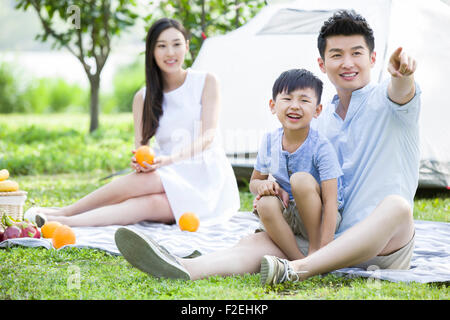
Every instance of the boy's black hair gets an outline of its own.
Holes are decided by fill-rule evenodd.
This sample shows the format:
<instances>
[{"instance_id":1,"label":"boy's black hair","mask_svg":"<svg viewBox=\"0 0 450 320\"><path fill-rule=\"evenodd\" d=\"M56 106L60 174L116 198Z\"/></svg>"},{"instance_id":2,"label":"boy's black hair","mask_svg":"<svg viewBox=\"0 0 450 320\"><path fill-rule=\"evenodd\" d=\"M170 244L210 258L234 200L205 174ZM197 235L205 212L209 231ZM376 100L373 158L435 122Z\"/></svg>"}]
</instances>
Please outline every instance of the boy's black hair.
<instances>
[{"instance_id":1,"label":"boy's black hair","mask_svg":"<svg viewBox=\"0 0 450 320\"><path fill-rule=\"evenodd\" d=\"M323 82L311 72L307 70L303 69L292 69L282 73L277 79L273 85L272 94L273 100L276 100L277 95L281 93L290 93L298 89L312 88L315 92L317 99L317 105L320 104L321 97L323 89Z\"/></svg>"},{"instance_id":2,"label":"boy's black hair","mask_svg":"<svg viewBox=\"0 0 450 320\"><path fill-rule=\"evenodd\" d=\"M358 14L353 10L341 10L337 12L325 22L321 28L318 38L318 47L320 55L324 60L325 49L327 37L338 35L344 35L348 36L353 35L362 35L365 39L365 41L369 49L370 53L372 53L375 45L373 31L367 22L365 18Z\"/></svg>"}]
</instances>

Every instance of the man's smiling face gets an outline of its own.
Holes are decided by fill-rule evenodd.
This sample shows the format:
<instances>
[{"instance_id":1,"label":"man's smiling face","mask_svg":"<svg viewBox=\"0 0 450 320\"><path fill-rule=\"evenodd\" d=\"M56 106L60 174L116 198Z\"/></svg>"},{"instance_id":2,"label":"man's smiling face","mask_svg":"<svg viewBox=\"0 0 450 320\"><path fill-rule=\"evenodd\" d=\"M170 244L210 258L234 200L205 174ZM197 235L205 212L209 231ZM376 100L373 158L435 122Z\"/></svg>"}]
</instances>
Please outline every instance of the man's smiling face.
<instances>
[{"instance_id":1,"label":"man's smiling face","mask_svg":"<svg viewBox=\"0 0 450 320\"><path fill-rule=\"evenodd\" d=\"M318 62L322 72L326 73L328 77L338 91L348 91L352 92L365 86L370 82L370 75L371 69L374 65L376 60L376 52L371 53L362 35L337 35L326 38L326 45L323 59L319 57Z\"/></svg>"}]
</instances>

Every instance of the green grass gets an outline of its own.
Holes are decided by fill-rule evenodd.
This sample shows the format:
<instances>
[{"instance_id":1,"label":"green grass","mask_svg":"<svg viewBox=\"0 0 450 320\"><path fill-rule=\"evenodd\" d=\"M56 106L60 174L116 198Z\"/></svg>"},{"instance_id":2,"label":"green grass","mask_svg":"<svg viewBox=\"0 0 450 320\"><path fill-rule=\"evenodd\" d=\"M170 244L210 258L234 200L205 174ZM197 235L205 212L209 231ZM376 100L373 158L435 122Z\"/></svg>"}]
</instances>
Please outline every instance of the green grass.
<instances>
[{"instance_id":1,"label":"green grass","mask_svg":"<svg viewBox=\"0 0 450 320\"><path fill-rule=\"evenodd\" d=\"M394 283L386 281L373 282L364 278L349 279L331 274L313 277L303 282L283 284L272 288L259 286L259 274L228 277L213 277L199 281L163 280L151 277L134 268L121 257L92 249L65 248L61 250L15 247L0 250L0 300L15 299L40 299L44 300L63 299L108 299L237 299L242 300L287 299L399 299L403 300L432 299L448 300L450 296L447 284ZM123 168L122 163L128 164L128 160L116 162L117 167L103 167L102 163L110 161L107 154L112 154L115 162L123 150L130 151L132 138L125 137L132 134L129 128L130 116L126 115L102 117L102 133L95 137L87 137L88 117L82 116L53 115L42 117L12 115L0 117L0 168L8 162L7 168L17 160L31 154L40 140L43 152L56 152L53 158L48 158L50 162L44 165L27 162L28 174L22 175L12 170L14 179L19 182L22 189L28 191L28 198L24 210L33 205L44 206L63 206L73 202L107 182L98 180L114 170ZM449 222L450 200L448 191L417 197L415 201L414 218L418 219ZM94 155L100 158L92 168L76 162L65 165L72 154L65 154L66 149L58 149L55 144L60 137L69 137L66 141L79 150L83 148L71 140L89 142L89 150L102 149ZM251 210L253 197L244 185L240 190L241 210ZM46 169L55 165L54 160L63 162L61 173ZM36 134L33 139L25 133L34 124ZM19 150L21 144L29 148L21 154ZM111 143L105 147L106 136Z\"/></svg>"}]
</instances>

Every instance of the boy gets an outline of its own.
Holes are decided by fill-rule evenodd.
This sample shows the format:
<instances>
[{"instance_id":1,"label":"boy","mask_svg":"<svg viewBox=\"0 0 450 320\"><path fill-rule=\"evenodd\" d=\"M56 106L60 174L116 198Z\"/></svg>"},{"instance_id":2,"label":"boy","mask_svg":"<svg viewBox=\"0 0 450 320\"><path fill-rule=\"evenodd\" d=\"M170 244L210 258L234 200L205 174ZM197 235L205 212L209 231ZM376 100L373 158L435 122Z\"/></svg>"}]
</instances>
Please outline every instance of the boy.
<instances>
[{"instance_id":1,"label":"boy","mask_svg":"<svg viewBox=\"0 0 450 320\"><path fill-rule=\"evenodd\" d=\"M310 127L311 120L318 117L322 109L320 102L323 85L321 80L305 69L292 69L281 74L273 85L272 98L269 103L272 114L276 115L282 126L263 137L250 183L250 191L259 198L254 213L259 216L263 225L260 231L266 231L275 244L281 249L290 260L300 259L314 252L333 240L334 234L341 219L338 209L342 209L341 184L338 180L342 173L335 151L328 140ZM269 174L274 177L275 181L268 180Z\"/></svg>"}]
</instances>

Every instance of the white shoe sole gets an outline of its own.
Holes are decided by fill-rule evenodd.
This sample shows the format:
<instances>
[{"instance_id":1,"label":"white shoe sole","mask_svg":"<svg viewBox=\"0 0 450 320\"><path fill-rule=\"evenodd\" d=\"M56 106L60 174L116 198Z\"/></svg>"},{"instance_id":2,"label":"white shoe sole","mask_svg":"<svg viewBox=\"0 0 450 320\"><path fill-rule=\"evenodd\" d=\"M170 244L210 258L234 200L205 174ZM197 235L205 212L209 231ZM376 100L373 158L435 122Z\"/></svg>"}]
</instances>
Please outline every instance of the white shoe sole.
<instances>
[{"instance_id":1,"label":"white shoe sole","mask_svg":"<svg viewBox=\"0 0 450 320\"><path fill-rule=\"evenodd\" d=\"M260 277L261 285L272 285L274 269L273 271L273 264L267 260L271 258L267 256L264 256L261 261ZM271 275L271 276L270 280L268 279L269 275ZM269 280L270 282L267 281Z\"/></svg>"},{"instance_id":2,"label":"white shoe sole","mask_svg":"<svg viewBox=\"0 0 450 320\"><path fill-rule=\"evenodd\" d=\"M172 261L161 251L153 240L139 233L139 232L126 227L120 227L115 233L115 243L120 252L129 263L140 270L158 278L184 279L189 280L190 276L187 270L176 262Z\"/></svg>"}]
</instances>

